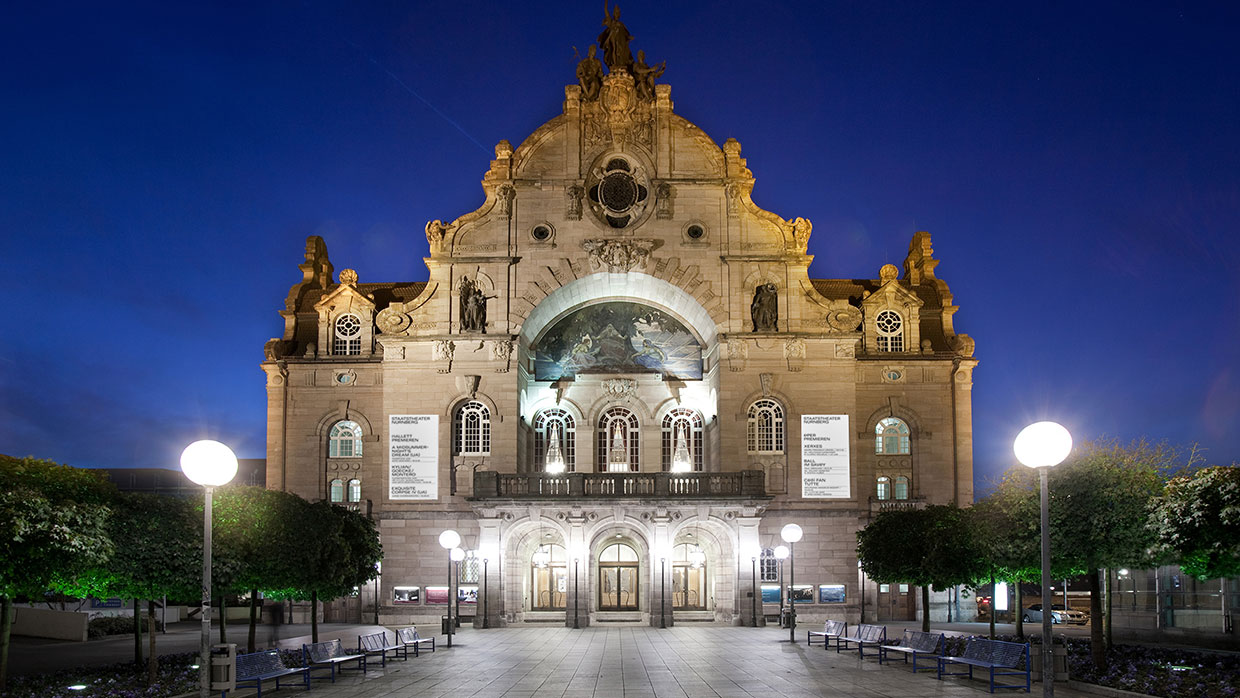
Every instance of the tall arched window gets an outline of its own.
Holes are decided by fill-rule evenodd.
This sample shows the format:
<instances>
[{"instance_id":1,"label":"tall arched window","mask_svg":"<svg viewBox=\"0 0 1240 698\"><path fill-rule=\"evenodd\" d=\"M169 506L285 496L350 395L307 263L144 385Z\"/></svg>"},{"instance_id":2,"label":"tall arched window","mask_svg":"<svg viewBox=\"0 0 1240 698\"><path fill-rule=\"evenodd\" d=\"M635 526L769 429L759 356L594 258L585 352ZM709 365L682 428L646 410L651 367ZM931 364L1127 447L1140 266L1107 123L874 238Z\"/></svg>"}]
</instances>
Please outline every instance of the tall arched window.
<instances>
[{"instance_id":1,"label":"tall arched window","mask_svg":"<svg viewBox=\"0 0 1240 698\"><path fill-rule=\"evenodd\" d=\"M883 310L876 315L875 322L877 333L877 349L881 352L904 352L903 320L899 313L892 310Z\"/></svg>"},{"instance_id":2,"label":"tall arched window","mask_svg":"<svg viewBox=\"0 0 1240 698\"><path fill-rule=\"evenodd\" d=\"M894 499L899 500L908 500L909 498L910 482L908 477L904 476L896 476L894 483Z\"/></svg>"},{"instance_id":3,"label":"tall arched window","mask_svg":"<svg viewBox=\"0 0 1240 698\"><path fill-rule=\"evenodd\" d=\"M756 401L749 406L747 430L748 453L753 454L782 454L784 450L784 411L781 405L774 400L765 398Z\"/></svg>"},{"instance_id":4,"label":"tall arched window","mask_svg":"<svg viewBox=\"0 0 1240 698\"><path fill-rule=\"evenodd\" d=\"M361 355L361 345L362 323L360 317L350 312L337 317L334 323L333 355Z\"/></svg>"},{"instance_id":5,"label":"tall arched window","mask_svg":"<svg viewBox=\"0 0 1240 698\"><path fill-rule=\"evenodd\" d=\"M550 440L553 436L558 439L558 445L566 466L566 470L570 472L575 470L575 421L570 413L560 408L548 408L538 412L534 419L534 457L531 470L543 472L546 468L546 461Z\"/></svg>"},{"instance_id":6,"label":"tall arched window","mask_svg":"<svg viewBox=\"0 0 1240 698\"><path fill-rule=\"evenodd\" d=\"M686 408L677 408L668 412L662 420L662 470L667 471L672 470L673 461L678 444L678 438L683 438L688 457L694 471L703 471L703 420L697 411Z\"/></svg>"},{"instance_id":7,"label":"tall arched window","mask_svg":"<svg viewBox=\"0 0 1240 698\"><path fill-rule=\"evenodd\" d=\"M895 417L887 417L879 421L875 426L876 440L876 455L910 455L910 434L908 426L903 420Z\"/></svg>"},{"instance_id":8,"label":"tall arched window","mask_svg":"<svg viewBox=\"0 0 1240 698\"><path fill-rule=\"evenodd\" d=\"M357 458L362 456L362 430L359 424L353 421L345 420L334 423L329 432L329 458Z\"/></svg>"},{"instance_id":9,"label":"tall arched window","mask_svg":"<svg viewBox=\"0 0 1240 698\"><path fill-rule=\"evenodd\" d=\"M891 498L891 481L889 477L885 476L881 476L877 478L876 487L876 498L879 500L887 500Z\"/></svg>"},{"instance_id":10,"label":"tall arched window","mask_svg":"<svg viewBox=\"0 0 1240 698\"><path fill-rule=\"evenodd\" d=\"M455 412L453 423L454 431L453 442L455 455L490 455L490 416L488 406L478 401L472 400L461 404Z\"/></svg>"},{"instance_id":11,"label":"tall arched window","mask_svg":"<svg viewBox=\"0 0 1240 698\"><path fill-rule=\"evenodd\" d=\"M355 478L349 480L347 484L347 489L346 496L349 503L361 503L361 483L360 479Z\"/></svg>"},{"instance_id":12,"label":"tall arched window","mask_svg":"<svg viewBox=\"0 0 1240 698\"><path fill-rule=\"evenodd\" d=\"M329 501L333 503L344 503L344 493L345 489L344 482L340 479L332 479L329 484Z\"/></svg>"},{"instance_id":13,"label":"tall arched window","mask_svg":"<svg viewBox=\"0 0 1240 698\"><path fill-rule=\"evenodd\" d=\"M598 424L596 469L601 472L637 472L640 465L639 423L635 414L624 407L614 407L607 410L601 415Z\"/></svg>"}]
</instances>

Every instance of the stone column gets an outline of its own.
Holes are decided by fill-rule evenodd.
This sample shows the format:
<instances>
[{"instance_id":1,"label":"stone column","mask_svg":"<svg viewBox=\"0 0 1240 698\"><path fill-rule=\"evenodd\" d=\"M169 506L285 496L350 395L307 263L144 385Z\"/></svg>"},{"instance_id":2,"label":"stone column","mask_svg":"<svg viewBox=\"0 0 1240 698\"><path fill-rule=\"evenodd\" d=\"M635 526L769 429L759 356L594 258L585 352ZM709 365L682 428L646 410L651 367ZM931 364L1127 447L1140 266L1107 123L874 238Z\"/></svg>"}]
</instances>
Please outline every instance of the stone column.
<instances>
[{"instance_id":1,"label":"stone column","mask_svg":"<svg viewBox=\"0 0 1240 698\"><path fill-rule=\"evenodd\" d=\"M755 625L764 626L760 593L760 584L755 581L758 575L756 558L760 558L761 548L759 541L759 530L760 518L756 516L742 516L737 518L738 530L738 564L737 595L736 599L738 624L745 626Z\"/></svg>"},{"instance_id":2,"label":"stone column","mask_svg":"<svg viewBox=\"0 0 1240 698\"><path fill-rule=\"evenodd\" d=\"M651 599L650 610L650 625L657 628L674 626L671 602L672 542L670 535L670 518L664 511L652 518L653 528L650 551L651 583L649 598Z\"/></svg>"},{"instance_id":3,"label":"stone column","mask_svg":"<svg viewBox=\"0 0 1240 698\"><path fill-rule=\"evenodd\" d=\"M591 562L588 543L585 538L585 528L586 518L581 515L568 516L569 529L568 542L568 586L566 596L566 627L571 628L577 627L584 628L589 626L589 618L591 593L590 576Z\"/></svg>"},{"instance_id":4,"label":"stone column","mask_svg":"<svg viewBox=\"0 0 1240 698\"><path fill-rule=\"evenodd\" d=\"M486 561L480 570L479 585L479 597L480 613L475 615L474 624L476 628L497 628L506 626L504 607L504 587L503 562L505 558L501 544L500 521L495 511L482 512L479 519L478 555Z\"/></svg>"}]
</instances>

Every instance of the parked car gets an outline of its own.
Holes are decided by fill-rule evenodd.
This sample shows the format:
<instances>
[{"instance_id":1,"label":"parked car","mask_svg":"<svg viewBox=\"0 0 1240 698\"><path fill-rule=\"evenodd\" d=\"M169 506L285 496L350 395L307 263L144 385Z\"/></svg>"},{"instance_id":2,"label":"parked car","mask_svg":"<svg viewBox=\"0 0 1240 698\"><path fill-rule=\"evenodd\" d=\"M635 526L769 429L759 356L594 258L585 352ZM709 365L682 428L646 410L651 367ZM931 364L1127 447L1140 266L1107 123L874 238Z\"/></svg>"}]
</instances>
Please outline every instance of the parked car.
<instances>
[{"instance_id":1,"label":"parked car","mask_svg":"<svg viewBox=\"0 0 1240 698\"><path fill-rule=\"evenodd\" d=\"M1057 624L1061 623L1078 624L1082 625L1089 622L1089 614L1073 609L1065 609L1064 604L1053 604L1051 609L1052 623ZM1032 604L1025 609L1021 617L1024 622L1042 622L1042 604Z\"/></svg>"}]
</instances>

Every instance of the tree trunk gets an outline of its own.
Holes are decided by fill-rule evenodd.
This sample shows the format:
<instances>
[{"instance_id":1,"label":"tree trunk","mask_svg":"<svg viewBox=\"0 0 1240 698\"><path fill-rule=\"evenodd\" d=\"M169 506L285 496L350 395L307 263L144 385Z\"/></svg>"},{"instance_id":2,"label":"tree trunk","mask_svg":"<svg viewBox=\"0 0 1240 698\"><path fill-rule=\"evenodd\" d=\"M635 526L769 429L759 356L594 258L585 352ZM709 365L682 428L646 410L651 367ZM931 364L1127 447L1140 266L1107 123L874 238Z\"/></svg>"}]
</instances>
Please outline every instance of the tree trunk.
<instances>
[{"instance_id":1,"label":"tree trunk","mask_svg":"<svg viewBox=\"0 0 1240 698\"><path fill-rule=\"evenodd\" d=\"M1015 628L1017 639L1025 639L1023 624L1023 615L1024 611L1023 594L1023 590L1021 582L1018 579L1015 583L1016 589L1016 606L1014 611L1015 615Z\"/></svg>"},{"instance_id":2,"label":"tree trunk","mask_svg":"<svg viewBox=\"0 0 1240 698\"><path fill-rule=\"evenodd\" d=\"M157 625L155 615L156 607L156 603L153 599L148 601L148 685L152 686L156 684L158 676L158 657L156 653L156 635Z\"/></svg>"},{"instance_id":3,"label":"tree trunk","mask_svg":"<svg viewBox=\"0 0 1240 698\"><path fill-rule=\"evenodd\" d=\"M312 591L311 596L311 610L312 640L313 644L319 642L318 635L317 606L318 604L317 595L317 591Z\"/></svg>"},{"instance_id":4,"label":"tree trunk","mask_svg":"<svg viewBox=\"0 0 1240 698\"><path fill-rule=\"evenodd\" d=\"M930 632L930 621L929 617L930 613L930 607L929 603L930 593L930 588L928 584L921 587L922 593L922 604L923 608L922 619L922 632Z\"/></svg>"},{"instance_id":5,"label":"tree trunk","mask_svg":"<svg viewBox=\"0 0 1240 698\"><path fill-rule=\"evenodd\" d=\"M1113 600L1114 584L1112 578L1112 570L1109 568L1105 570L1105 608L1104 627L1106 647L1109 650L1113 645ZM1094 622L1091 617L1091 623Z\"/></svg>"},{"instance_id":6,"label":"tree trunk","mask_svg":"<svg viewBox=\"0 0 1240 698\"><path fill-rule=\"evenodd\" d=\"M990 580L991 586L991 600L989 614L989 639L994 640L996 633L997 595L996 580L992 573Z\"/></svg>"},{"instance_id":7,"label":"tree trunk","mask_svg":"<svg viewBox=\"0 0 1240 698\"><path fill-rule=\"evenodd\" d=\"M13 611L11 598L4 596L0 596L0 694L3 694L6 688L6 682L8 666L8 657L10 645L10 635Z\"/></svg>"},{"instance_id":8,"label":"tree trunk","mask_svg":"<svg viewBox=\"0 0 1240 698\"><path fill-rule=\"evenodd\" d=\"M133 601L134 623L134 632L135 670L140 671L143 665L142 640L140 602L136 597Z\"/></svg>"},{"instance_id":9,"label":"tree trunk","mask_svg":"<svg viewBox=\"0 0 1240 698\"><path fill-rule=\"evenodd\" d=\"M1102 618L1102 608L1100 590L1100 577L1099 570L1095 568L1089 572L1088 577L1090 588L1090 602L1091 626L1090 630L1091 646L1091 655L1095 668L1101 673L1106 671L1106 648L1104 644L1104 638L1102 625L1092 619Z\"/></svg>"},{"instance_id":10,"label":"tree trunk","mask_svg":"<svg viewBox=\"0 0 1240 698\"><path fill-rule=\"evenodd\" d=\"M252 589L250 596L250 606L248 644L248 652L251 653L255 652L256 638L256 604L258 600L258 589Z\"/></svg>"},{"instance_id":11,"label":"tree trunk","mask_svg":"<svg viewBox=\"0 0 1240 698\"><path fill-rule=\"evenodd\" d=\"M221 594L219 600L219 613L220 617L219 622L219 631L220 643L223 644L227 643L226 635L227 615L226 611L227 607L225 596Z\"/></svg>"}]
</instances>

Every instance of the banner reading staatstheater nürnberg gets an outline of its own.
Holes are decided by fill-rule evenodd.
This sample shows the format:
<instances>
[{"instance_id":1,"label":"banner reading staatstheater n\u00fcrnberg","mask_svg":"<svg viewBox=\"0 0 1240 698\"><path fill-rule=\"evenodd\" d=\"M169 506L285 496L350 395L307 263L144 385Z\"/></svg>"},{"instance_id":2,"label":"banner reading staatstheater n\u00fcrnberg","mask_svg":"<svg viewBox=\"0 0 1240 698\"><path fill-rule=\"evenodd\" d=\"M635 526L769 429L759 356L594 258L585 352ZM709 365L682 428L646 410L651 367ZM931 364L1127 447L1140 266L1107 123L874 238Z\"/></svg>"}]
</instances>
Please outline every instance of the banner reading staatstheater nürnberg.
<instances>
[{"instance_id":1,"label":"banner reading staatstheater n\u00fcrnberg","mask_svg":"<svg viewBox=\"0 0 1240 698\"><path fill-rule=\"evenodd\" d=\"M389 498L393 500L436 500L438 489L438 415L390 415L389 432Z\"/></svg>"},{"instance_id":2,"label":"banner reading staatstheater n\u00fcrnberg","mask_svg":"<svg viewBox=\"0 0 1240 698\"><path fill-rule=\"evenodd\" d=\"M845 499L850 497L850 445L848 423L848 415L802 415L802 498L840 498Z\"/></svg>"}]
</instances>

